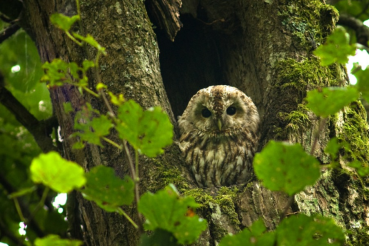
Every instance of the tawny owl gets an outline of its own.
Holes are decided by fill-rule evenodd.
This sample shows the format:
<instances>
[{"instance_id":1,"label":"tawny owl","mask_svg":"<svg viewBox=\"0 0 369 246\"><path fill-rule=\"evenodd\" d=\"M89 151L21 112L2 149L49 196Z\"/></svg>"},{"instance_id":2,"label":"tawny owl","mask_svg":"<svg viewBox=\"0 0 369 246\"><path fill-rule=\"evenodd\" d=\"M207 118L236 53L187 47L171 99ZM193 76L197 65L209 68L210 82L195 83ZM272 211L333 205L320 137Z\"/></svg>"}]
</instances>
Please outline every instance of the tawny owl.
<instances>
[{"instance_id":1,"label":"tawny owl","mask_svg":"<svg viewBox=\"0 0 369 246\"><path fill-rule=\"evenodd\" d=\"M191 99L182 116L180 116L178 122L181 136L179 146L184 156L186 162L196 181L200 187L214 187L227 186L247 182L252 176L252 160L257 147L258 139L258 133L259 117L257 109L252 100L241 91L234 87L222 85L208 87L197 92Z\"/></svg>"}]
</instances>

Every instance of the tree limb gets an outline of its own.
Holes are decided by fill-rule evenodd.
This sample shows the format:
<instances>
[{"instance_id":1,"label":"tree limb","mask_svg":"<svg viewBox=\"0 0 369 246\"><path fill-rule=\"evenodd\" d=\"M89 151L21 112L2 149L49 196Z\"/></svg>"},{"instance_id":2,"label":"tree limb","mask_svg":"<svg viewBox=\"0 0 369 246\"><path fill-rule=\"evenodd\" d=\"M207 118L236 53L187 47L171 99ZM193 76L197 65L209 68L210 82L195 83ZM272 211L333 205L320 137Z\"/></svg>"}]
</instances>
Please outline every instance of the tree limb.
<instances>
[{"instance_id":1,"label":"tree limb","mask_svg":"<svg viewBox=\"0 0 369 246\"><path fill-rule=\"evenodd\" d=\"M20 29L20 26L16 25L18 24L14 24L10 26L0 33L0 44L11 36L15 33Z\"/></svg>"},{"instance_id":2,"label":"tree limb","mask_svg":"<svg viewBox=\"0 0 369 246\"><path fill-rule=\"evenodd\" d=\"M336 23L339 25L345 26L350 28L355 31L356 35L357 43L359 43L365 46L366 47L368 47L369 33L369 27L365 26L360 20L353 17L345 14L341 14L338 22Z\"/></svg>"},{"instance_id":3,"label":"tree limb","mask_svg":"<svg viewBox=\"0 0 369 246\"><path fill-rule=\"evenodd\" d=\"M52 126L56 124L56 120L55 117L44 121L39 121L18 101L4 86L4 78L0 73L0 103L4 105L9 111L13 113L17 120L19 122L32 134L35 140L41 149L45 153L53 150L57 152L57 148L53 144L52 140L49 136L52 130Z\"/></svg>"}]
</instances>

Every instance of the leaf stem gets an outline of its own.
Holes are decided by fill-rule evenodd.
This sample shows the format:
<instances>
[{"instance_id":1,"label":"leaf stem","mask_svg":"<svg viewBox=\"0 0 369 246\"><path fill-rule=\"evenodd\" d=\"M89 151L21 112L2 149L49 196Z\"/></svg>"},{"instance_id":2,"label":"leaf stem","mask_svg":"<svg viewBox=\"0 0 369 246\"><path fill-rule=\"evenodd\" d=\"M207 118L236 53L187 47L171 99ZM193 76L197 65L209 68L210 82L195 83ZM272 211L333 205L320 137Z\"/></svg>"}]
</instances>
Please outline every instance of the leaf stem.
<instances>
[{"instance_id":1,"label":"leaf stem","mask_svg":"<svg viewBox=\"0 0 369 246\"><path fill-rule=\"evenodd\" d=\"M81 87L87 92L96 97L97 98L101 97L96 93L91 90L85 86Z\"/></svg>"},{"instance_id":2,"label":"leaf stem","mask_svg":"<svg viewBox=\"0 0 369 246\"><path fill-rule=\"evenodd\" d=\"M120 145L109 139L105 137L102 137L103 139L104 140L117 148L121 150L124 148Z\"/></svg>"},{"instance_id":3,"label":"leaf stem","mask_svg":"<svg viewBox=\"0 0 369 246\"><path fill-rule=\"evenodd\" d=\"M81 16L80 9L80 5L79 0L76 0L76 3L77 13L80 17Z\"/></svg>"},{"instance_id":4,"label":"leaf stem","mask_svg":"<svg viewBox=\"0 0 369 246\"><path fill-rule=\"evenodd\" d=\"M136 178L135 182L139 182L139 168L138 166L139 162L138 155L139 157L137 149L135 149L135 164Z\"/></svg>"},{"instance_id":5,"label":"leaf stem","mask_svg":"<svg viewBox=\"0 0 369 246\"><path fill-rule=\"evenodd\" d=\"M17 198L12 199L14 200L15 206L18 213L20 217L21 221L25 222L25 219L22 212Z\"/></svg>"},{"instance_id":6,"label":"leaf stem","mask_svg":"<svg viewBox=\"0 0 369 246\"><path fill-rule=\"evenodd\" d=\"M46 186L44 190L40 201L35 208L30 216L29 220L33 218L33 217L37 212L44 204L48 193L50 189L50 188Z\"/></svg>"},{"instance_id":7,"label":"leaf stem","mask_svg":"<svg viewBox=\"0 0 369 246\"><path fill-rule=\"evenodd\" d=\"M111 115L111 117L115 118L115 115L113 110L110 104L105 95L105 94L102 89L98 91L100 92L99 93L102 97L104 102L107 107L109 112Z\"/></svg>"},{"instance_id":8,"label":"leaf stem","mask_svg":"<svg viewBox=\"0 0 369 246\"><path fill-rule=\"evenodd\" d=\"M77 44L77 45L82 46L83 44L83 43L79 41L74 37L71 35L69 31L65 31L65 32L69 38Z\"/></svg>"},{"instance_id":9,"label":"leaf stem","mask_svg":"<svg viewBox=\"0 0 369 246\"><path fill-rule=\"evenodd\" d=\"M117 212L125 217L126 217L127 220L137 229L139 229L138 225L123 211L119 206L117 209Z\"/></svg>"}]
</instances>

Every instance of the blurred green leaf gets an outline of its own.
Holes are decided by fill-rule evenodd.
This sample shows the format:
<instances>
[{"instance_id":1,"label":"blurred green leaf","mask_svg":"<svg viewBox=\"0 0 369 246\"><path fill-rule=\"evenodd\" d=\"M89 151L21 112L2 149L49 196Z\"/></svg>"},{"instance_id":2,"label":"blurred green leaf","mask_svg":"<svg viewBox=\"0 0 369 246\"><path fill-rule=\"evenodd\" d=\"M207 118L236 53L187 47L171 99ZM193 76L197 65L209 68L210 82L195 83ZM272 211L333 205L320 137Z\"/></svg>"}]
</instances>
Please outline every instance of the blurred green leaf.
<instances>
[{"instance_id":1,"label":"blurred green leaf","mask_svg":"<svg viewBox=\"0 0 369 246\"><path fill-rule=\"evenodd\" d=\"M55 85L60 86L66 83L70 82L70 78L68 78L67 73L69 70L70 64L58 58L51 61L51 63L47 62L43 64L42 68L46 70L45 73L41 79L41 81L48 82L50 86L54 86ZM71 66L74 67L76 66Z\"/></svg>"},{"instance_id":2,"label":"blurred green leaf","mask_svg":"<svg viewBox=\"0 0 369 246\"><path fill-rule=\"evenodd\" d=\"M223 238L222 239L219 244L219 246L243 246L247 245L264 246L273 246L275 241L275 232L267 232L267 230L262 220L261 219L257 221L256 221L248 228L246 228L236 235L228 235Z\"/></svg>"},{"instance_id":3,"label":"blurred green leaf","mask_svg":"<svg viewBox=\"0 0 369 246\"><path fill-rule=\"evenodd\" d=\"M316 90L308 91L306 100L308 101L307 107L313 111L317 116L327 117L336 113L342 109L343 107L348 105L352 102L358 99L359 95L358 90L354 87L325 87L320 92L317 88Z\"/></svg>"},{"instance_id":4,"label":"blurred green leaf","mask_svg":"<svg viewBox=\"0 0 369 246\"><path fill-rule=\"evenodd\" d=\"M82 69L83 71L87 71L89 68L94 67L95 67L95 63L92 61L88 60L84 60L82 65Z\"/></svg>"},{"instance_id":5,"label":"blurred green leaf","mask_svg":"<svg viewBox=\"0 0 369 246\"><path fill-rule=\"evenodd\" d=\"M83 242L78 240L62 239L57 235L49 235L43 238L37 238L34 243L35 243L35 246L79 246L83 244Z\"/></svg>"},{"instance_id":6,"label":"blurred green leaf","mask_svg":"<svg viewBox=\"0 0 369 246\"><path fill-rule=\"evenodd\" d=\"M39 157L33 159L30 169L31 175L32 180L36 183L41 183L60 193L67 193L71 191L75 188L79 188L84 185L86 181L83 168L74 162L63 159L57 152L52 151L46 154L40 154Z\"/></svg>"},{"instance_id":7,"label":"blurred green leaf","mask_svg":"<svg viewBox=\"0 0 369 246\"><path fill-rule=\"evenodd\" d=\"M368 103L369 101L369 69L367 68L364 70L360 69L355 69L354 73L353 73L354 75L357 79L357 83L356 85L358 89L362 94L362 96Z\"/></svg>"},{"instance_id":8,"label":"blurred green leaf","mask_svg":"<svg viewBox=\"0 0 369 246\"><path fill-rule=\"evenodd\" d=\"M55 13L50 16L51 23L58 27L59 28L65 31L69 31L71 27L74 23L80 19L79 15L75 15L71 17L69 17L59 13Z\"/></svg>"},{"instance_id":9,"label":"blurred green leaf","mask_svg":"<svg viewBox=\"0 0 369 246\"><path fill-rule=\"evenodd\" d=\"M151 108L145 111L141 107L141 106L132 100L129 100L121 105L118 110L118 117L122 122L115 127L119 133L119 135L122 139L126 139L131 145L141 153L149 157L153 157L164 152L162 148L166 147L172 143L173 133L173 127L166 113L164 113L160 107Z\"/></svg>"},{"instance_id":10,"label":"blurred green leaf","mask_svg":"<svg viewBox=\"0 0 369 246\"><path fill-rule=\"evenodd\" d=\"M343 64L346 64L348 61L348 56L352 56L355 55L356 47L355 45L350 45L348 35L347 37L346 31L342 28L336 28L332 34L327 38L326 44L319 46L314 52L314 54L321 58L321 66L327 66L336 62Z\"/></svg>"},{"instance_id":11,"label":"blurred green leaf","mask_svg":"<svg viewBox=\"0 0 369 246\"><path fill-rule=\"evenodd\" d=\"M292 216L284 219L277 228L276 232L277 236L278 245L289 246L305 246L314 245L325 246L343 245L345 238L342 229L334 223L333 219L324 217L318 215L309 217L303 214L299 214L301 215Z\"/></svg>"},{"instance_id":12,"label":"blurred green leaf","mask_svg":"<svg viewBox=\"0 0 369 246\"><path fill-rule=\"evenodd\" d=\"M34 89L28 92L23 92L10 88L9 89L15 98L33 115L39 120L47 119L52 116L52 108L49 90L48 90L46 84L38 83L34 88Z\"/></svg>"},{"instance_id":13,"label":"blurred green leaf","mask_svg":"<svg viewBox=\"0 0 369 246\"><path fill-rule=\"evenodd\" d=\"M191 208L195 208L200 206L195 201L193 197L180 197L177 191L173 185L169 185L155 194L148 192L141 196L138 206L138 211L145 216L146 220L144 227L148 230L162 229L172 233L176 238L180 244L189 244L195 242L198 237L200 236L201 232L205 230L207 226L206 220L200 218L192 212Z\"/></svg>"},{"instance_id":14,"label":"blurred green leaf","mask_svg":"<svg viewBox=\"0 0 369 246\"><path fill-rule=\"evenodd\" d=\"M362 177L365 177L369 175L369 167L365 164L364 164L357 160L354 161L350 163L348 163L348 166L353 168L356 169L357 173Z\"/></svg>"},{"instance_id":15,"label":"blurred green leaf","mask_svg":"<svg viewBox=\"0 0 369 246\"><path fill-rule=\"evenodd\" d=\"M37 49L34 43L24 30L20 30L0 44L0 70L4 78L4 80L8 89L13 89L23 93L28 93L32 91L38 83L42 75L41 63Z\"/></svg>"},{"instance_id":16,"label":"blurred green leaf","mask_svg":"<svg viewBox=\"0 0 369 246\"><path fill-rule=\"evenodd\" d=\"M340 145L338 142L338 139L334 137L335 138L331 138L327 144L326 149L325 147L325 152L330 155L333 160L335 160L337 157L338 152L341 146Z\"/></svg>"},{"instance_id":17,"label":"blurred green leaf","mask_svg":"<svg viewBox=\"0 0 369 246\"><path fill-rule=\"evenodd\" d=\"M289 195L292 195L303 190L305 186L313 185L320 176L319 162L313 157L307 154L299 144L290 144L281 142L269 141L269 142L260 153L255 154L254 165L255 172L259 180L261 180L264 186L269 189L275 191L283 191Z\"/></svg>"},{"instance_id":18,"label":"blurred green leaf","mask_svg":"<svg viewBox=\"0 0 369 246\"><path fill-rule=\"evenodd\" d=\"M93 168L86 174L87 182L85 188L81 191L86 199L91 200L97 203L97 205L109 212L114 212L119 207L123 205L130 205L134 198L134 182L129 176L125 176L124 179L121 179L115 175L114 170L111 168L103 166L98 166Z\"/></svg>"}]
</instances>

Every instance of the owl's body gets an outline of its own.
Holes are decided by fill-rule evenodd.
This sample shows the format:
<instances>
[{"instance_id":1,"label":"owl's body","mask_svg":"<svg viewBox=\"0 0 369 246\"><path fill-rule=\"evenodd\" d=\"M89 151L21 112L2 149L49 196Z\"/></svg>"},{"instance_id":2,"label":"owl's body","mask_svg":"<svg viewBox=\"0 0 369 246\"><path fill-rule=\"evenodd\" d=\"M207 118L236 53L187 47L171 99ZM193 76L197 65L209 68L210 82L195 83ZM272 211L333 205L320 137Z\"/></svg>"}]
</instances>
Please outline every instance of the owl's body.
<instances>
[{"instance_id":1,"label":"owl's body","mask_svg":"<svg viewBox=\"0 0 369 246\"><path fill-rule=\"evenodd\" d=\"M191 99L187 107L182 116L180 116L178 122L181 134L179 146L185 158L186 163L193 174L197 183L201 187L214 187L227 186L247 182L252 176L252 160L257 147L258 139L258 134L259 116L256 107L250 98L246 96L243 92L234 87L222 85L208 87L197 92Z\"/></svg>"}]
</instances>

